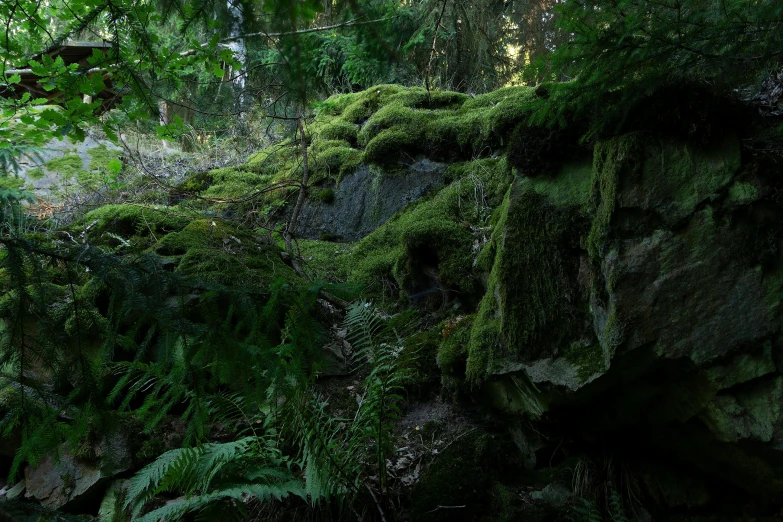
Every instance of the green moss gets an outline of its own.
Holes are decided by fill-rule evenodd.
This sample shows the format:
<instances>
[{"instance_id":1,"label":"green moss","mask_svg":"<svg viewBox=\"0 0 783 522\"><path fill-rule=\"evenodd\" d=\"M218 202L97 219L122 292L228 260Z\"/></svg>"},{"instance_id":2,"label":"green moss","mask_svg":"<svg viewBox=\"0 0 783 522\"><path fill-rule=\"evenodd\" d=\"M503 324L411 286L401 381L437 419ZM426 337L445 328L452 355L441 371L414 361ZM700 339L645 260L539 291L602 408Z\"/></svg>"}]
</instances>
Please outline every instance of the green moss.
<instances>
[{"instance_id":1,"label":"green moss","mask_svg":"<svg viewBox=\"0 0 783 522\"><path fill-rule=\"evenodd\" d=\"M202 171L198 172L191 172L186 175L185 179L176 186L177 191L199 193L205 190L214 183L212 172L208 171Z\"/></svg>"},{"instance_id":2,"label":"green moss","mask_svg":"<svg viewBox=\"0 0 783 522\"><path fill-rule=\"evenodd\" d=\"M79 173L85 170L82 158L74 154L69 154L62 157L53 159L47 162L45 165L48 170L58 173L64 180L70 180L76 177Z\"/></svg>"},{"instance_id":3,"label":"green moss","mask_svg":"<svg viewBox=\"0 0 783 522\"><path fill-rule=\"evenodd\" d=\"M730 204L734 204L738 205L751 203L759 198L759 191L753 183L737 181L731 185L726 202Z\"/></svg>"},{"instance_id":4,"label":"green moss","mask_svg":"<svg viewBox=\"0 0 783 522\"><path fill-rule=\"evenodd\" d=\"M635 175L642 167L642 153L643 139L640 134L629 134L598 143L595 147L594 154L592 185L593 198L595 203L594 218L587 240L587 249L592 262L596 267L601 255L605 254L606 242L609 234L611 218L615 208L617 185L621 175L630 177Z\"/></svg>"},{"instance_id":5,"label":"green moss","mask_svg":"<svg viewBox=\"0 0 783 522\"><path fill-rule=\"evenodd\" d=\"M492 260L488 289L482 300L473 328L468 349L467 377L475 384L480 383L509 357L516 361L530 361L555 354L573 337L575 325L581 322L573 318L587 313L578 295L575 276L578 272L578 257L572 254L579 244L586 223L584 208L579 205L561 205L563 201L578 202L579 198L563 198L563 191L549 185L547 192L555 196L540 194L530 180L516 179L499 211L490 241L476 262L485 272ZM570 176L563 176L561 183L572 183Z\"/></svg>"},{"instance_id":6,"label":"green moss","mask_svg":"<svg viewBox=\"0 0 783 522\"><path fill-rule=\"evenodd\" d=\"M108 174L112 169L110 164L119 160L120 150L111 150L102 144L97 147L92 148L88 150L88 154L91 158L89 167L91 171L96 171Z\"/></svg>"},{"instance_id":7,"label":"green moss","mask_svg":"<svg viewBox=\"0 0 783 522\"><path fill-rule=\"evenodd\" d=\"M339 119L333 119L323 123L317 122L309 128L310 133L315 139L322 140L341 140L350 143L357 139L358 125Z\"/></svg>"},{"instance_id":8,"label":"green moss","mask_svg":"<svg viewBox=\"0 0 783 522\"><path fill-rule=\"evenodd\" d=\"M212 170L205 174L197 176L194 184L208 185L202 193L204 197L220 199L231 199L245 197L249 193L259 188L265 187L272 182L274 176L267 174L260 174L248 166L238 166Z\"/></svg>"},{"instance_id":9,"label":"green moss","mask_svg":"<svg viewBox=\"0 0 783 522\"><path fill-rule=\"evenodd\" d=\"M437 355L437 361L439 366L444 374L453 377L464 379L465 375L465 367L467 360L468 346L470 339L471 330L474 320L474 316L469 316L446 321L441 328L442 338Z\"/></svg>"},{"instance_id":10,"label":"green moss","mask_svg":"<svg viewBox=\"0 0 783 522\"><path fill-rule=\"evenodd\" d=\"M153 250L161 255L184 255L192 248L221 248L224 244L224 239L235 244L242 245L240 238L238 242L231 237L238 233L223 221L214 221L206 219L198 219L190 222L180 231L168 234L155 244Z\"/></svg>"},{"instance_id":11,"label":"green moss","mask_svg":"<svg viewBox=\"0 0 783 522\"><path fill-rule=\"evenodd\" d=\"M412 507L411 522L462 521L474 520L476 516L486 513L489 502L487 492L494 478L498 473L496 454L499 447L491 436L473 431L452 442L425 471L420 480L413 488L411 494ZM466 506L459 509L438 509L438 506Z\"/></svg>"},{"instance_id":12,"label":"green moss","mask_svg":"<svg viewBox=\"0 0 783 522\"><path fill-rule=\"evenodd\" d=\"M565 359L570 362L578 368L577 375L580 384L587 382L592 377L597 374L600 374L606 371L606 359L604 351L600 344L594 344L582 345L575 343L571 347L564 355Z\"/></svg>"},{"instance_id":13,"label":"green moss","mask_svg":"<svg viewBox=\"0 0 783 522\"><path fill-rule=\"evenodd\" d=\"M225 222L201 219L192 221L182 230L167 235L155 244L151 251L163 256L180 256L176 272L208 282L239 286L250 289L264 290L275 280L297 281L297 278L292 269L282 261L277 247L258 243L252 235Z\"/></svg>"},{"instance_id":14,"label":"green moss","mask_svg":"<svg viewBox=\"0 0 783 522\"><path fill-rule=\"evenodd\" d=\"M368 162L379 163L385 163L395 159L399 159L403 157L403 152L410 154L419 152L421 143L421 135L419 131L412 132L412 129L408 127L397 127L383 131L367 143L365 150L365 157Z\"/></svg>"},{"instance_id":15,"label":"green moss","mask_svg":"<svg viewBox=\"0 0 783 522\"><path fill-rule=\"evenodd\" d=\"M86 214L82 220L83 226L76 227L74 231L81 231L84 227L92 225L88 232L92 242L110 244L113 240L108 233L127 239L133 236L146 237L153 236L157 238L171 232L179 230L186 226L189 220L187 217L172 214L167 210L138 205L105 205Z\"/></svg>"},{"instance_id":16,"label":"green moss","mask_svg":"<svg viewBox=\"0 0 783 522\"><path fill-rule=\"evenodd\" d=\"M312 200L326 204L330 204L334 202L335 195L333 188L325 188L318 190L313 190L310 196Z\"/></svg>"},{"instance_id":17,"label":"green moss","mask_svg":"<svg viewBox=\"0 0 783 522\"><path fill-rule=\"evenodd\" d=\"M506 162L501 158L464 163L453 167L450 176L458 178L435 195L412 204L358 243L351 254L350 281L368 284L385 297L393 299L408 292L416 293L416 284L437 274L437 283L443 288L461 292L467 299L477 288L473 274L473 235L469 225L483 225L489 215L489 205L497 200L497 194L503 192L509 181Z\"/></svg>"},{"instance_id":18,"label":"green moss","mask_svg":"<svg viewBox=\"0 0 783 522\"><path fill-rule=\"evenodd\" d=\"M353 244L311 240L299 240L297 244L301 257L301 263L303 268L313 279L338 283L345 283L348 277L348 266Z\"/></svg>"},{"instance_id":19,"label":"green moss","mask_svg":"<svg viewBox=\"0 0 783 522\"><path fill-rule=\"evenodd\" d=\"M35 168L28 171L26 176L30 178L30 179L37 180L41 179L45 176L45 172L40 168Z\"/></svg>"},{"instance_id":20,"label":"green moss","mask_svg":"<svg viewBox=\"0 0 783 522\"><path fill-rule=\"evenodd\" d=\"M361 151L351 148L345 141L329 141L330 146L321 145L318 149L314 151L310 157L310 164L312 171L311 181L314 183L324 180L328 180L339 181L343 176L354 172L358 169L364 158L364 156Z\"/></svg>"},{"instance_id":21,"label":"green moss","mask_svg":"<svg viewBox=\"0 0 783 522\"><path fill-rule=\"evenodd\" d=\"M436 361L438 348L441 338L440 329L436 327L426 331L415 333L405 338L404 346L398 358L398 364L403 373L403 378L409 398L421 398L432 392L437 390L440 380L440 372Z\"/></svg>"},{"instance_id":22,"label":"green moss","mask_svg":"<svg viewBox=\"0 0 783 522\"><path fill-rule=\"evenodd\" d=\"M78 184L85 188L96 189L115 171L114 163L119 161L119 150L110 150L104 145L100 145L87 151L90 158L89 164L86 169L83 159L75 154L68 154L62 157L50 160L45 165L46 169L59 174L66 181L76 180Z\"/></svg>"},{"instance_id":23,"label":"green moss","mask_svg":"<svg viewBox=\"0 0 783 522\"><path fill-rule=\"evenodd\" d=\"M192 247L183 255L176 271L182 275L191 276L203 281L241 287L247 289L264 290L274 281L280 279L291 281L295 281L296 277L292 269L281 260L279 250L275 247L267 245L254 247L252 253L234 248L208 248Z\"/></svg>"},{"instance_id":24,"label":"green moss","mask_svg":"<svg viewBox=\"0 0 783 522\"><path fill-rule=\"evenodd\" d=\"M405 88L399 85L379 85L359 93L342 95L334 99L334 107L335 113L341 114L344 120L351 123L361 123L365 121L375 112L388 101L389 98L405 90Z\"/></svg>"}]
</instances>

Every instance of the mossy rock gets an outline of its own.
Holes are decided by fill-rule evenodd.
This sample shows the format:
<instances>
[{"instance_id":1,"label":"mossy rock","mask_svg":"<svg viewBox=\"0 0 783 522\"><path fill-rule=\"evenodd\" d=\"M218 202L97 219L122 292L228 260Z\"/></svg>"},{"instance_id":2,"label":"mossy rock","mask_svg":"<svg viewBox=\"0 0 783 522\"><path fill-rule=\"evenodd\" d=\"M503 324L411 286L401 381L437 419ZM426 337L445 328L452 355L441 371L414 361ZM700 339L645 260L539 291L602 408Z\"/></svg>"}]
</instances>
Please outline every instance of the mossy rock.
<instances>
[{"instance_id":1,"label":"mossy rock","mask_svg":"<svg viewBox=\"0 0 783 522\"><path fill-rule=\"evenodd\" d=\"M509 163L523 174L528 176L551 175L556 174L562 165L580 154L581 150L578 145L579 135L571 130L553 129L531 126L527 124L519 124L510 135L507 149Z\"/></svg>"},{"instance_id":2,"label":"mossy rock","mask_svg":"<svg viewBox=\"0 0 783 522\"><path fill-rule=\"evenodd\" d=\"M491 205L500 202L511 179L505 159L501 157L462 163L450 166L446 174L453 181L437 193L413 203L355 245L349 260L349 282L371 284L371 289L387 299L407 298L418 293L427 292L421 295L446 296L458 292L461 300L469 303L479 289L474 275L473 235L470 226L484 226L491 215Z\"/></svg>"},{"instance_id":3,"label":"mossy rock","mask_svg":"<svg viewBox=\"0 0 783 522\"><path fill-rule=\"evenodd\" d=\"M404 371L406 387L409 398L424 398L429 394L439 388L440 380L440 371L436 360L438 347L441 339L440 328L436 327L423 332L419 332L407 337L402 351L398 359L400 368Z\"/></svg>"},{"instance_id":4,"label":"mossy rock","mask_svg":"<svg viewBox=\"0 0 783 522\"><path fill-rule=\"evenodd\" d=\"M260 243L250 232L241 230L227 222L200 219L192 221L180 231L165 236L149 250L161 256L173 256L178 263L177 273L211 283L240 286L255 290L266 290L269 284L277 280L294 281L298 280L293 270L282 261L279 249L275 246Z\"/></svg>"},{"instance_id":5,"label":"mossy rock","mask_svg":"<svg viewBox=\"0 0 783 522\"><path fill-rule=\"evenodd\" d=\"M468 521L485 511L489 503L487 492L492 482L494 474L489 461L492 450L492 439L489 435L474 431L462 437L444 450L422 476L411 492L412 509L411 522ZM466 506L461 508L438 509L438 506Z\"/></svg>"},{"instance_id":6,"label":"mossy rock","mask_svg":"<svg viewBox=\"0 0 783 522\"><path fill-rule=\"evenodd\" d=\"M153 240L149 238L164 236L169 233L181 230L188 224L189 219L169 210L151 206L123 204L119 205L105 205L87 213L81 221L83 225L72 227L74 232L79 233L85 227L90 227L87 234L93 243L115 246L122 241L116 237L128 240L133 237L147 238L148 242Z\"/></svg>"},{"instance_id":7,"label":"mossy rock","mask_svg":"<svg viewBox=\"0 0 783 522\"><path fill-rule=\"evenodd\" d=\"M264 291L276 280L296 281L297 277L291 268L282 261L279 250L275 247L269 245L255 246L256 251L249 255L243 252L238 252L233 249L200 248L196 247L190 248L180 261L176 271L181 274L211 283L241 287L258 291Z\"/></svg>"},{"instance_id":8,"label":"mossy rock","mask_svg":"<svg viewBox=\"0 0 783 522\"><path fill-rule=\"evenodd\" d=\"M518 462L514 455L514 448L506 438L476 430L462 436L446 447L423 473L419 482L411 490L411 522L495 520L495 515L492 511L492 497L489 493L496 480L505 481L519 473ZM465 507L440 508L438 506L463 506Z\"/></svg>"},{"instance_id":9,"label":"mossy rock","mask_svg":"<svg viewBox=\"0 0 783 522\"><path fill-rule=\"evenodd\" d=\"M527 180L517 179L512 186L502 207L490 241L477 262L487 268L490 258L494 258L489 279L488 290L483 299L473 326L469 348L467 372L470 379L477 383L493 372L517 370L542 358L555 357L574 341L589 333L587 298L577 279L581 256L580 243L587 230L588 223L584 207L578 204L581 200L563 201L561 191L555 189L551 194L541 193L541 187ZM561 183L571 183L571 175L563 172Z\"/></svg>"}]
</instances>

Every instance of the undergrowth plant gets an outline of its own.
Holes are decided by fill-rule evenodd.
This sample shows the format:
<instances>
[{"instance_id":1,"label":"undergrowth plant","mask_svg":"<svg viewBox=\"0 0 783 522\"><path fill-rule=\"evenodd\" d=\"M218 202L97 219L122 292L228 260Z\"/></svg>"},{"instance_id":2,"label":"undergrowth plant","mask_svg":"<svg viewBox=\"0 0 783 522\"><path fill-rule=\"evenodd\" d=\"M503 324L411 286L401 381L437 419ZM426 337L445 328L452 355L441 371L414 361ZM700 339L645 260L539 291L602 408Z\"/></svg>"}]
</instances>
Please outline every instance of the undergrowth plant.
<instances>
[{"instance_id":1,"label":"undergrowth plant","mask_svg":"<svg viewBox=\"0 0 783 522\"><path fill-rule=\"evenodd\" d=\"M344 325L354 352L354 359L367 373L356 413L352 419L336 418L330 415L327 402L314 391L309 381L299 379L294 373L282 374L270 383L265 400L260 403L234 397L233 402L240 418L263 419L263 429L252 429L254 422L248 424L249 434L234 442L218 444L211 443L166 452L131 479L125 506L140 521L176 520L187 513L197 511L209 519L217 513L229 512L238 520L245 516L247 501L252 498L261 501L282 500L290 496L297 497L314 506L333 500L349 507L368 491L374 496L371 476L377 476L378 493L382 496L386 482L386 458L391 450L393 421L399 417L403 375L397 363L401 342L398 334L408 321L409 315L384 320L368 303L359 302L348 308ZM157 496L165 493L186 494L186 501L166 505L145 513L144 506Z\"/></svg>"}]
</instances>

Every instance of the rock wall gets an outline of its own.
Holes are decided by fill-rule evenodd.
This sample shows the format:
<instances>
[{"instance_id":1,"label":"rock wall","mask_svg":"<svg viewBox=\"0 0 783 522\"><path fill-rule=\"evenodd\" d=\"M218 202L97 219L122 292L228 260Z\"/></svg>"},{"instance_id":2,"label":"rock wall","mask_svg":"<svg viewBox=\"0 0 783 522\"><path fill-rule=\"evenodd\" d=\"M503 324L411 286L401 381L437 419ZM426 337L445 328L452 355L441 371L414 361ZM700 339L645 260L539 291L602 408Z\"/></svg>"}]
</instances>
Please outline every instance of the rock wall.
<instances>
[{"instance_id":1,"label":"rock wall","mask_svg":"<svg viewBox=\"0 0 783 522\"><path fill-rule=\"evenodd\" d=\"M687 463L683 475L699 483L705 493L697 499L664 500L672 505L721 502L716 490L703 485L718 478L766 502L777 502L783 492L783 451L781 310L783 261L781 253L783 210L772 197L777 190L751 166L742 164L738 138L729 134L705 147L679 141L636 132L596 144L589 182L585 173L567 168L551 179L517 177L510 188L492 237L477 263L489 272L487 289L469 335L466 378L484 388L494 404L510 418L538 419L545 424L567 426L574 438L617 441L630 436L639 453L666 454L668 460Z\"/></svg>"}]
</instances>

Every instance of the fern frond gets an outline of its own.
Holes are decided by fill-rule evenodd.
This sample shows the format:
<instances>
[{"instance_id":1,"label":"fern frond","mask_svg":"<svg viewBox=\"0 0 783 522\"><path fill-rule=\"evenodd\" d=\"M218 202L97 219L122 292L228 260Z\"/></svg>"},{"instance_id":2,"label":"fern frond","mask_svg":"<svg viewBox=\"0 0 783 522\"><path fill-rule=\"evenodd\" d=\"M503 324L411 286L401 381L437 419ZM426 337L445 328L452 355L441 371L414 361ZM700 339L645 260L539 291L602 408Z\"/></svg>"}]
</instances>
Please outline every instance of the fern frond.
<instances>
[{"instance_id":1,"label":"fern frond","mask_svg":"<svg viewBox=\"0 0 783 522\"><path fill-rule=\"evenodd\" d=\"M242 503L253 497L262 502L272 500L282 500L292 495L304 498L304 493L300 481L293 479L288 481L271 484L231 484L212 492L187 498L181 501L167 505L152 511L137 519L140 522L157 522L161 520L172 521L178 520L189 513L200 510L217 501L233 500Z\"/></svg>"}]
</instances>

